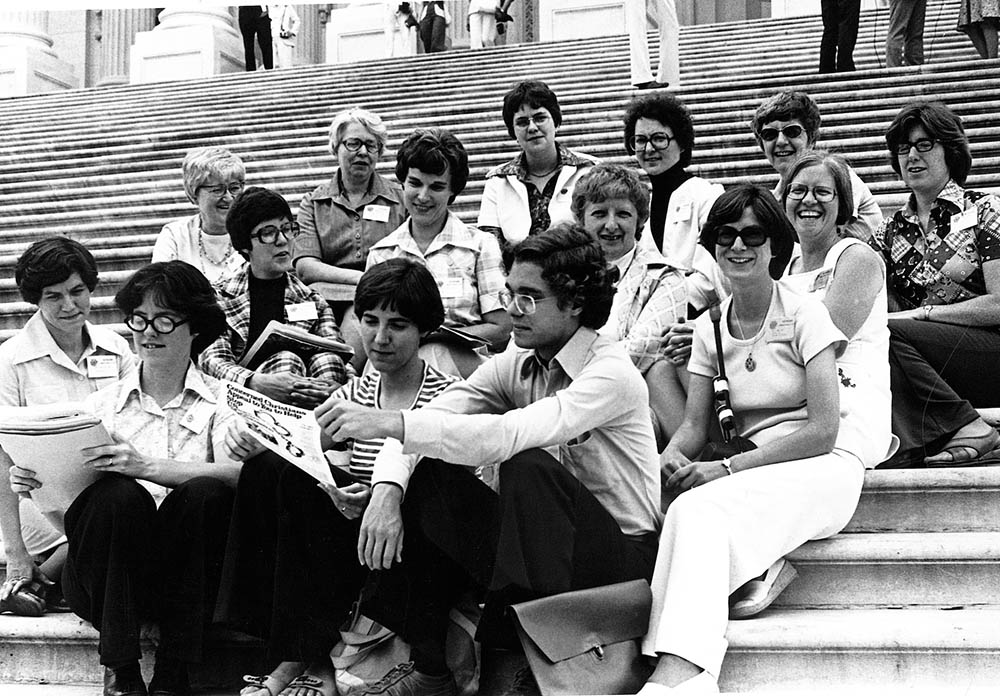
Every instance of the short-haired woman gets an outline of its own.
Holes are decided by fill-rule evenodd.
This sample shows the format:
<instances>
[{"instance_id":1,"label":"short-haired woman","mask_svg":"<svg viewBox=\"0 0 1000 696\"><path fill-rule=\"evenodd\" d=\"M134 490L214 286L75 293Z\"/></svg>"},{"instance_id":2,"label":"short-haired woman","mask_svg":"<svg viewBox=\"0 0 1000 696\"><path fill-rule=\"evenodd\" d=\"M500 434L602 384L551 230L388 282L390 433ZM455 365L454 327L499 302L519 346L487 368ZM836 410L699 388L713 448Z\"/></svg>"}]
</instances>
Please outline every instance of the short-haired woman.
<instances>
[{"instance_id":1,"label":"short-haired woman","mask_svg":"<svg viewBox=\"0 0 1000 696\"><path fill-rule=\"evenodd\" d=\"M74 612L99 630L99 660L105 668L104 694L147 694L140 670L140 629L143 621L157 622L160 636L149 693L184 694L189 692L188 668L203 659L204 635L212 615L239 465L228 458L222 446L228 412L218 400L219 383L200 372L192 360L226 327L212 287L198 269L182 261L153 263L135 272L114 298L131 332L141 368L89 397L86 402L112 435L115 443L83 449L88 464L103 475L79 494L63 515L69 553L62 577L66 600ZM13 466L10 483L16 492L29 492L40 485L29 468Z\"/></svg>"},{"instance_id":2,"label":"short-haired woman","mask_svg":"<svg viewBox=\"0 0 1000 696\"><path fill-rule=\"evenodd\" d=\"M779 198L785 184L787 172L798 156L816 146L819 136L821 118L818 104L807 94L800 91L782 91L765 100L757 109L750 123L751 129L758 144L769 164L778 172L779 179L772 193ZM863 240L882 223L881 210L867 186L853 170L849 169L853 199L853 215L861 224L854 223L849 232Z\"/></svg>"},{"instance_id":3,"label":"short-haired woman","mask_svg":"<svg viewBox=\"0 0 1000 696\"><path fill-rule=\"evenodd\" d=\"M973 161L961 119L943 103L918 101L901 108L885 134L891 165L912 192L906 205L887 219L871 240L886 264L889 296L890 362L894 433L901 439L900 450L888 466L955 466L973 463L988 453L1000 458L1000 435L978 415L976 408L1000 406L1000 370L995 369L1000 346L1000 197L963 188Z\"/></svg>"},{"instance_id":4,"label":"short-haired woman","mask_svg":"<svg viewBox=\"0 0 1000 696\"><path fill-rule=\"evenodd\" d=\"M281 458L259 450L238 422L230 431L229 441L233 455L246 461L239 480L217 619L266 640L268 659L278 664L267 676L248 677L243 696L271 696L281 693L334 693L333 675L328 656L369 572L356 561L360 519L368 504L373 464L384 443L384 438L356 439L345 449L328 453L337 486L318 488L314 479ZM438 328L445 314L435 280L425 266L409 259L395 258L373 266L361 276L354 304L371 370L361 377L354 377L330 397L374 408L418 409L456 380L425 363L417 354L421 338ZM276 567L292 571L275 573Z\"/></svg>"},{"instance_id":5,"label":"short-haired woman","mask_svg":"<svg viewBox=\"0 0 1000 696\"><path fill-rule=\"evenodd\" d=\"M197 206L198 213L165 224L154 243L152 262L182 260L196 267L212 282L241 268L245 262L232 246L224 223L230 206L245 186L245 166L240 158L227 149L213 146L195 149L187 153L182 163L183 187L188 200Z\"/></svg>"},{"instance_id":6,"label":"short-haired woman","mask_svg":"<svg viewBox=\"0 0 1000 696\"><path fill-rule=\"evenodd\" d=\"M298 275L329 302L344 333L344 338L355 350L354 366L359 369L364 363L364 355L351 306L355 287L363 271L371 246L397 228L406 218L400 186L394 180L376 173L376 165L387 147L388 131L382 119L375 112L353 106L336 114L329 128L328 147L337 163L330 180L304 196L299 205L297 219L302 234L294 242L293 263Z\"/></svg>"},{"instance_id":7,"label":"short-haired woman","mask_svg":"<svg viewBox=\"0 0 1000 696\"><path fill-rule=\"evenodd\" d=\"M637 244L649 215L649 191L632 170L618 165L598 164L588 170L578 181L573 194L572 209L577 221L601 246L609 266L617 269L616 293L609 320L597 331L623 343L636 366L645 377L650 391L650 404L655 416L654 427L661 448L679 426L685 395L673 366L664 361L664 338L670 326L686 317L688 297L684 274L650 246Z\"/></svg>"},{"instance_id":8,"label":"short-haired woman","mask_svg":"<svg viewBox=\"0 0 1000 696\"><path fill-rule=\"evenodd\" d=\"M332 389L346 381L348 374L341 357L329 351L318 351L304 359L290 350L281 350L269 355L262 355L246 366L239 365L245 352L264 332L270 321L293 326L321 337L342 340L331 308L322 297L299 280L291 270L292 243L300 231L285 199L274 191L259 187L250 187L237 198L227 216L227 226L234 248L249 262L242 270L216 284L228 329L207 348L201 358L201 368L216 379L233 381L279 401L306 408L312 408L326 398Z\"/></svg>"},{"instance_id":9,"label":"short-haired woman","mask_svg":"<svg viewBox=\"0 0 1000 696\"><path fill-rule=\"evenodd\" d=\"M458 138L445 129L417 129L403 142L397 154L396 175L403 188L403 197L410 218L391 234L373 246L368 258L369 267L393 257L411 258L428 266L437 281L445 308L444 326L461 329L496 346L504 345L510 334L510 318L501 306L500 295L505 283L499 244L493 235L466 225L449 210L449 206L465 187L469 174L468 157L464 147ZM435 342L426 345L421 357L444 372L466 378L485 358L470 348Z\"/></svg>"},{"instance_id":10,"label":"short-haired woman","mask_svg":"<svg viewBox=\"0 0 1000 696\"><path fill-rule=\"evenodd\" d=\"M808 540L834 535L850 521L860 496L866 462L845 436L835 360L847 342L819 300L793 292L778 281L792 252L794 232L770 191L744 184L724 192L714 203L702 235L702 243L712 249L732 288L732 295L722 303L719 329L733 412L739 432L756 443L756 449L726 457L708 455L703 462L697 459L708 440L714 414L713 379L719 371L711 316L699 317L690 364L691 378L684 421L662 456L667 487L679 493L666 512L652 583L653 606L642 652L658 659L656 669L640 693L646 696L671 693L674 687L687 694L718 693L717 681L725 653L730 594L764 572L759 591L744 599L744 617L762 610L788 580L781 557Z\"/></svg>"},{"instance_id":11,"label":"short-haired woman","mask_svg":"<svg viewBox=\"0 0 1000 696\"><path fill-rule=\"evenodd\" d=\"M572 220L570 207L573 188L580 175L597 160L589 155L568 149L557 142L556 137L562 122L562 112L556 95L543 81L531 80L517 83L504 97L502 115L509 136L517 141L520 152L514 159L488 172L477 224L483 230L495 234L505 246L512 245L557 223Z\"/></svg>"},{"instance_id":12,"label":"short-haired woman","mask_svg":"<svg viewBox=\"0 0 1000 696\"><path fill-rule=\"evenodd\" d=\"M0 345L0 407L19 407L80 402L97 390L135 372L134 357L126 341L110 329L90 324L91 294L98 283L98 269L93 255L79 242L63 237L50 237L31 244L20 257L15 267L15 280L23 299L39 308L19 332ZM6 552L6 580L0 590L0 610L25 615L39 615L46 610L46 597L53 582L58 584L66 554L65 539L27 497L19 500L5 483L0 486L0 529ZM12 465L8 456L0 448L0 471ZM44 555L44 562L36 566L35 559Z\"/></svg>"}]
</instances>

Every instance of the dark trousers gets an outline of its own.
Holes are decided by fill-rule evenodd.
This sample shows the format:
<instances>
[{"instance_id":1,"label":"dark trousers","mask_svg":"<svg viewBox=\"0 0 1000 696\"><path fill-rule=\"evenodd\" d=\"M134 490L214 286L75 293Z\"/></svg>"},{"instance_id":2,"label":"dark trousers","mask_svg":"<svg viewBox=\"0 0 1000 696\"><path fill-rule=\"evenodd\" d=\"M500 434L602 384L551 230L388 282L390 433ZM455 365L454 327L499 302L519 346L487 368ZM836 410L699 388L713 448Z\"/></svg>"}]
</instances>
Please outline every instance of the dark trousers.
<instances>
[{"instance_id":1,"label":"dark trousers","mask_svg":"<svg viewBox=\"0 0 1000 696\"><path fill-rule=\"evenodd\" d=\"M821 7L823 30L821 42L819 72L825 73L855 71L853 54L858 34L861 0L822 0Z\"/></svg>"},{"instance_id":2,"label":"dark trousers","mask_svg":"<svg viewBox=\"0 0 1000 696\"><path fill-rule=\"evenodd\" d=\"M69 545L62 580L65 597L75 613L93 624L100 634L99 649L102 664L114 664L141 658L139 631L144 619L159 622L160 642L156 655L194 663L202 660L204 633L215 603L234 492L220 480L197 476L170 491L158 510L150 493L133 479L114 474L105 476L84 490L67 510L64 521Z\"/></svg>"},{"instance_id":3,"label":"dark trousers","mask_svg":"<svg viewBox=\"0 0 1000 696\"><path fill-rule=\"evenodd\" d=\"M360 520L347 520L310 476L269 451L245 462L237 486L216 620L266 640L270 660L311 662L327 654L340 638L339 629L359 594L368 572L357 561L357 543Z\"/></svg>"},{"instance_id":4,"label":"dark trousers","mask_svg":"<svg viewBox=\"0 0 1000 696\"><path fill-rule=\"evenodd\" d=\"M373 572L364 590L364 613L403 635L414 647L442 646L447 632L448 611L462 593L473 587L485 595L485 607L476 638L489 648L517 648L517 641L506 610L511 604L570 591L652 576L657 545L654 534L640 540L625 536L614 519L576 478L543 450L526 450L500 466L500 496L481 483L468 469L434 460L421 460L412 475L402 508L404 527L403 561L388 571Z\"/></svg>"},{"instance_id":5,"label":"dark trousers","mask_svg":"<svg viewBox=\"0 0 1000 696\"><path fill-rule=\"evenodd\" d=\"M890 12L886 40L886 67L895 67L903 65L919 65L924 63L923 38L927 0L890 0Z\"/></svg>"},{"instance_id":6,"label":"dark trousers","mask_svg":"<svg viewBox=\"0 0 1000 696\"><path fill-rule=\"evenodd\" d=\"M1000 333L996 329L971 327L907 319L889 321L890 347L889 353L892 399L892 430L900 439L900 453L889 462L889 466L919 465L924 457L938 453L955 432L978 417L975 407L1000 407Z\"/></svg>"},{"instance_id":7,"label":"dark trousers","mask_svg":"<svg viewBox=\"0 0 1000 696\"><path fill-rule=\"evenodd\" d=\"M270 16L263 15L259 5L239 6L238 22L243 41L245 56L245 71L253 71L257 70L254 46L255 36L260 46L262 62L265 69L273 69L273 52Z\"/></svg>"},{"instance_id":8,"label":"dark trousers","mask_svg":"<svg viewBox=\"0 0 1000 696\"><path fill-rule=\"evenodd\" d=\"M425 53L443 52L445 49L445 41L446 23L444 18L440 16L428 14L420 20L418 29Z\"/></svg>"}]
</instances>

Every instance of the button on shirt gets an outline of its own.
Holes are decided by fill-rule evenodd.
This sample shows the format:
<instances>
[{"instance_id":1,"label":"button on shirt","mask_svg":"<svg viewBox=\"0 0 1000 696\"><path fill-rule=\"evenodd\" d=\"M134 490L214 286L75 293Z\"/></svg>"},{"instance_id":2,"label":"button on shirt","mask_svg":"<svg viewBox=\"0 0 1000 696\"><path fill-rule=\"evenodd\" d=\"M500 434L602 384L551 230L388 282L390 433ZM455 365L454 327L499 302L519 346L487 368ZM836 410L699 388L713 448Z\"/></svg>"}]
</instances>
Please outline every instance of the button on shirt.
<instances>
[{"instance_id":1,"label":"button on shirt","mask_svg":"<svg viewBox=\"0 0 1000 696\"><path fill-rule=\"evenodd\" d=\"M307 195L300 201L297 219L302 234L294 241L293 258L314 257L329 265L360 271L364 270L367 257L372 245L397 228L407 217L402 201L402 190L399 185L377 174L373 176L369 190L357 205L351 204L342 186L338 168L330 182L323 184ZM370 205L388 207L387 220L366 219L365 208Z\"/></svg>"},{"instance_id":2,"label":"button on shirt","mask_svg":"<svg viewBox=\"0 0 1000 696\"><path fill-rule=\"evenodd\" d=\"M468 466L507 459L529 448L545 448L596 497L627 535L641 535L659 530L659 464L649 412L647 387L622 346L590 329L580 328L546 366L533 351L512 346L480 367L467 381L455 383L420 410L403 411L405 441L388 440L376 459L372 482L390 482L405 487L420 455Z\"/></svg>"},{"instance_id":3,"label":"button on shirt","mask_svg":"<svg viewBox=\"0 0 1000 696\"><path fill-rule=\"evenodd\" d=\"M221 386L219 382L198 370L192 362L188 369L183 390L170 402L161 408L152 397L141 391L138 371L89 397L86 404L103 422L109 432L132 444L144 456L190 462L230 461L223 446L227 423L233 412L217 401L217 396ZM170 488L148 481L140 481L159 505L169 492Z\"/></svg>"}]
</instances>

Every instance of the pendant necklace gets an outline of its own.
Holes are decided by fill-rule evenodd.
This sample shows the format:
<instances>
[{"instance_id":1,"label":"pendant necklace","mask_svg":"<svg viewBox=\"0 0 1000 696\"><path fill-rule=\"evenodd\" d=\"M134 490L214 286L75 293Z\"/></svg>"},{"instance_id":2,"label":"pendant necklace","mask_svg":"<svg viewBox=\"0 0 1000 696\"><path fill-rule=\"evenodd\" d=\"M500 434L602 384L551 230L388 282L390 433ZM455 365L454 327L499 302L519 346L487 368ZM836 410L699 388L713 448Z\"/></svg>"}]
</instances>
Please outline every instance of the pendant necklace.
<instances>
[{"instance_id":1,"label":"pendant necklace","mask_svg":"<svg viewBox=\"0 0 1000 696\"><path fill-rule=\"evenodd\" d=\"M228 261L234 252L234 248L230 244L225 254L218 260L212 258L208 252L204 242L204 235L206 234L203 230L199 230L198 238L200 255L202 259L202 270L205 271L205 266L204 261L206 260L210 263L217 266L224 266Z\"/></svg>"},{"instance_id":2,"label":"pendant necklace","mask_svg":"<svg viewBox=\"0 0 1000 696\"><path fill-rule=\"evenodd\" d=\"M763 331L759 331L756 339L750 344L748 356L743 363L747 372L753 372L756 368L756 363L753 357L753 352L757 343L763 334ZM739 330L741 340L746 340L746 338L741 321L736 310L735 303L733 301L731 308ZM761 329L764 327L762 321ZM766 313L765 318L766 321Z\"/></svg>"}]
</instances>

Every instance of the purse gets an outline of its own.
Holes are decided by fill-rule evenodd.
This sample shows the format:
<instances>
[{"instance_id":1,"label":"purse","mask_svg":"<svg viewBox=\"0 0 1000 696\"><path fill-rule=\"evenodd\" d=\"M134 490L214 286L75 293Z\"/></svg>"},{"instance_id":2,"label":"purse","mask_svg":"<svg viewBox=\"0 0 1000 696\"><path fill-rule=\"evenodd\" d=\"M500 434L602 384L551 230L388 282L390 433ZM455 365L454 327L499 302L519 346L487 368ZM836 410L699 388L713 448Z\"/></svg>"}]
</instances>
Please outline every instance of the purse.
<instances>
[{"instance_id":1,"label":"purse","mask_svg":"<svg viewBox=\"0 0 1000 696\"><path fill-rule=\"evenodd\" d=\"M640 641L647 631L652 598L649 585L643 578L631 581L570 592L517 604L511 607L517 632L529 665L543 696L559 696L565 694L635 694L653 671L653 666L640 652Z\"/></svg>"},{"instance_id":2,"label":"purse","mask_svg":"<svg viewBox=\"0 0 1000 696\"><path fill-rule=\"evenodd\" d=\"M723 439L722 443L708 442L698 456L698 461L711 461L733 456L740 453L756 449L756 445L749 439L738 434L734 414L731 407L728 380L726 376L720 327L721 315L720 303L710 305L709 314L713 325L719 374L713 379L714 405Z\"/></svg>"}]
</instances>

